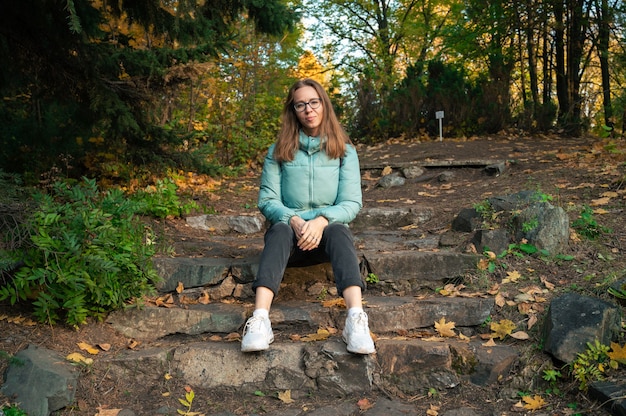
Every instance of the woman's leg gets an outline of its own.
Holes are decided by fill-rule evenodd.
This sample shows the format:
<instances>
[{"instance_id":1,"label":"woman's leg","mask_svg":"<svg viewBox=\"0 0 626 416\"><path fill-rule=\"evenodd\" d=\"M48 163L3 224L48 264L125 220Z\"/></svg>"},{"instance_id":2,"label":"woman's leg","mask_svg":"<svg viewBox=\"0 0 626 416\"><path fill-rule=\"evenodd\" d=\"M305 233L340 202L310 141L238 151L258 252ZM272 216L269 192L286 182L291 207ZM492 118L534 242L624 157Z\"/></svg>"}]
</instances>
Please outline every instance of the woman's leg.
<instances>
[{"instance_id":1,"label":"woman's leg","mask_svg":"<svg viewBox=\"0 0 626 416\"><path fill-rule=\"evenodd\" d=\"M375 352L375 346L369 330L368 317L362 307L362 292L364 288L364 284L361 278L357 255L351 232L348 228L340 224L331 224L325 229L322 241L326 253L331 262L338 291L344 298L348 312L342 336L349 352L360 354L371 354Z\"/></svg>"},{"instance_id":2,"label":"woman's leg","mask_svg":"<svg viewBox=\"0 0 626 416\"><path fill-rule=\"evenodd\" d=\"M243 334L241 348L243 352L261 351L268 349L274 338L269 317L269 312L273 299L279 288L292 250L294 246L294 233L290 226L283 223L277 223L270 227L264 236L265 245L260 260L256 278L252 286L255 291L255 309L252 316L246 323Z\"/></svg>"}]
</instances>

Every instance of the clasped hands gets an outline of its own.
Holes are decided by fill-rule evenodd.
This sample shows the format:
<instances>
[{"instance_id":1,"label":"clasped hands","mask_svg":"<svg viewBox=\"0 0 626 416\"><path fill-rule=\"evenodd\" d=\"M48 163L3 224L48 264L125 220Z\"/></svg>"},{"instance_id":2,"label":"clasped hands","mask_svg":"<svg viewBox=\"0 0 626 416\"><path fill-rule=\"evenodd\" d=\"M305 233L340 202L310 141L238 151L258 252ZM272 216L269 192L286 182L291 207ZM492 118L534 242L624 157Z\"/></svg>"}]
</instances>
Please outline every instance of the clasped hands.
<instances>
[{"instance_id":1,"label":"clasped hands","mask_svg":"<svg viewBox=\"0 0 626 416\"><path fill-rule=\"evenodd\" d=\"M290 220L290 225L294 231L298 240L297 245L301 250L306 251L312 250L318 247L321 241L323 231L328 224L328 221L325 217L321 216L311 220L307 221L298 216L293 216Z\"/></svg>"}]
</instances>

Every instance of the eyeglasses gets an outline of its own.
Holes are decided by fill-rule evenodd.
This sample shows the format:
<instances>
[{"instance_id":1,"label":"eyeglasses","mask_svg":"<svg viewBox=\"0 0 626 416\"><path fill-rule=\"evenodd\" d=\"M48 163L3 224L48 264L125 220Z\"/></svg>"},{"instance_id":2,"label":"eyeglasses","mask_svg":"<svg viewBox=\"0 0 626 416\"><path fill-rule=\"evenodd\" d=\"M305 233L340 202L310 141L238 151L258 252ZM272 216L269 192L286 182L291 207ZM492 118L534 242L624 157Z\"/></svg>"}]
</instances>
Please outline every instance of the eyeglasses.
<instances>
[{"instance_id":1,"label":"eyeglasses","mask_svg":"<svg viewBox=\"0 0 626 416\"><path fill-rule=\"evenodd\" d=\"M311 99L310 101L306 102L299 102L294 104L294 108L296 112L301 112L305 111L307 105L312 109L316 109L320 107L322 103L321 99Z\"/></svg>"}]
</instances>

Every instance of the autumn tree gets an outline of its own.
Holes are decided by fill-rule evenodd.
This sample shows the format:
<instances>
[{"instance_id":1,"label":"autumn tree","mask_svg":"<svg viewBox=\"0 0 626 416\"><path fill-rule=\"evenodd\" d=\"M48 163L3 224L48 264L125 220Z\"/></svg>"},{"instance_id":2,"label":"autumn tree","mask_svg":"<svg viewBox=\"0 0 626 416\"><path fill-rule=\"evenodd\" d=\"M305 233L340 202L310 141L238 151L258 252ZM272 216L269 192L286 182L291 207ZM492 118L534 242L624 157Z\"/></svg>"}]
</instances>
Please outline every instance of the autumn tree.
<instances>
[{"instance_id":1,"label":"autumn tree","mask_svg":"<svg viewBox=\"0 0 626 416\"><path fill-rule=\"evenodd\" d=\"M0 162L8 171L39 171L56 162L59 154L69 154L77 159L73 164L85 170L97 166L111 176L118 176L130 164L143 164L160 160L165 163L180 151L179 147L184 137L179 131L164 128L161 110L166 86L164 78L171 67L194 61L203 62L213 59L230 46L234 36L233 24L242 17L259 32L280 36L293 26L299 16L282 0L221 0L202 2L187 0L172 2L164 0L101 2L89 0L70 0L66 2L25 0L3 3L0 15L0 57L3 63L0 69L0 90L4 99L0 105L4 128L0 134Z\"/></svg>"}]
</instances>

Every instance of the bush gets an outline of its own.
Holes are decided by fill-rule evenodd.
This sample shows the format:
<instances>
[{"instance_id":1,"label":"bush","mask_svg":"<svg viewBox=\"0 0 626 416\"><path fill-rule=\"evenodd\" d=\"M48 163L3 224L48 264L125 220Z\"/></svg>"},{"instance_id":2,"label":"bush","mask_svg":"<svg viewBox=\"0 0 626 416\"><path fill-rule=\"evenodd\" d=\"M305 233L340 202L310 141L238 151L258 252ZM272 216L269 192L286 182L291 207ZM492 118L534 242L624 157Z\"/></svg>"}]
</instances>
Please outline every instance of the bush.
<instances>
[{"instance_id":1,"label":"bush","mask_svg":"<svg viewBox=\"0 0 626 416\"><path fill-rule=\"evenodd\" d=\"M141 205L126 198L120 190L99 191L95 181L86 179L81 183L71 187L61 181L55 183L50 194L36 193L33 198L37 204L26 225L30 230L30 245L12 253L24 266L20 268L9 283L0 288L0 300L10 299L12 305L19 300L34 299L34 314L42 322L56 323L60 318L70 325L81 325L89 317L103 318L107 312L124 307L129 301L152 292L158 277L150 261L156 250L151 241L151 231L135 216Z\"/></svg>"}]
</instances>

